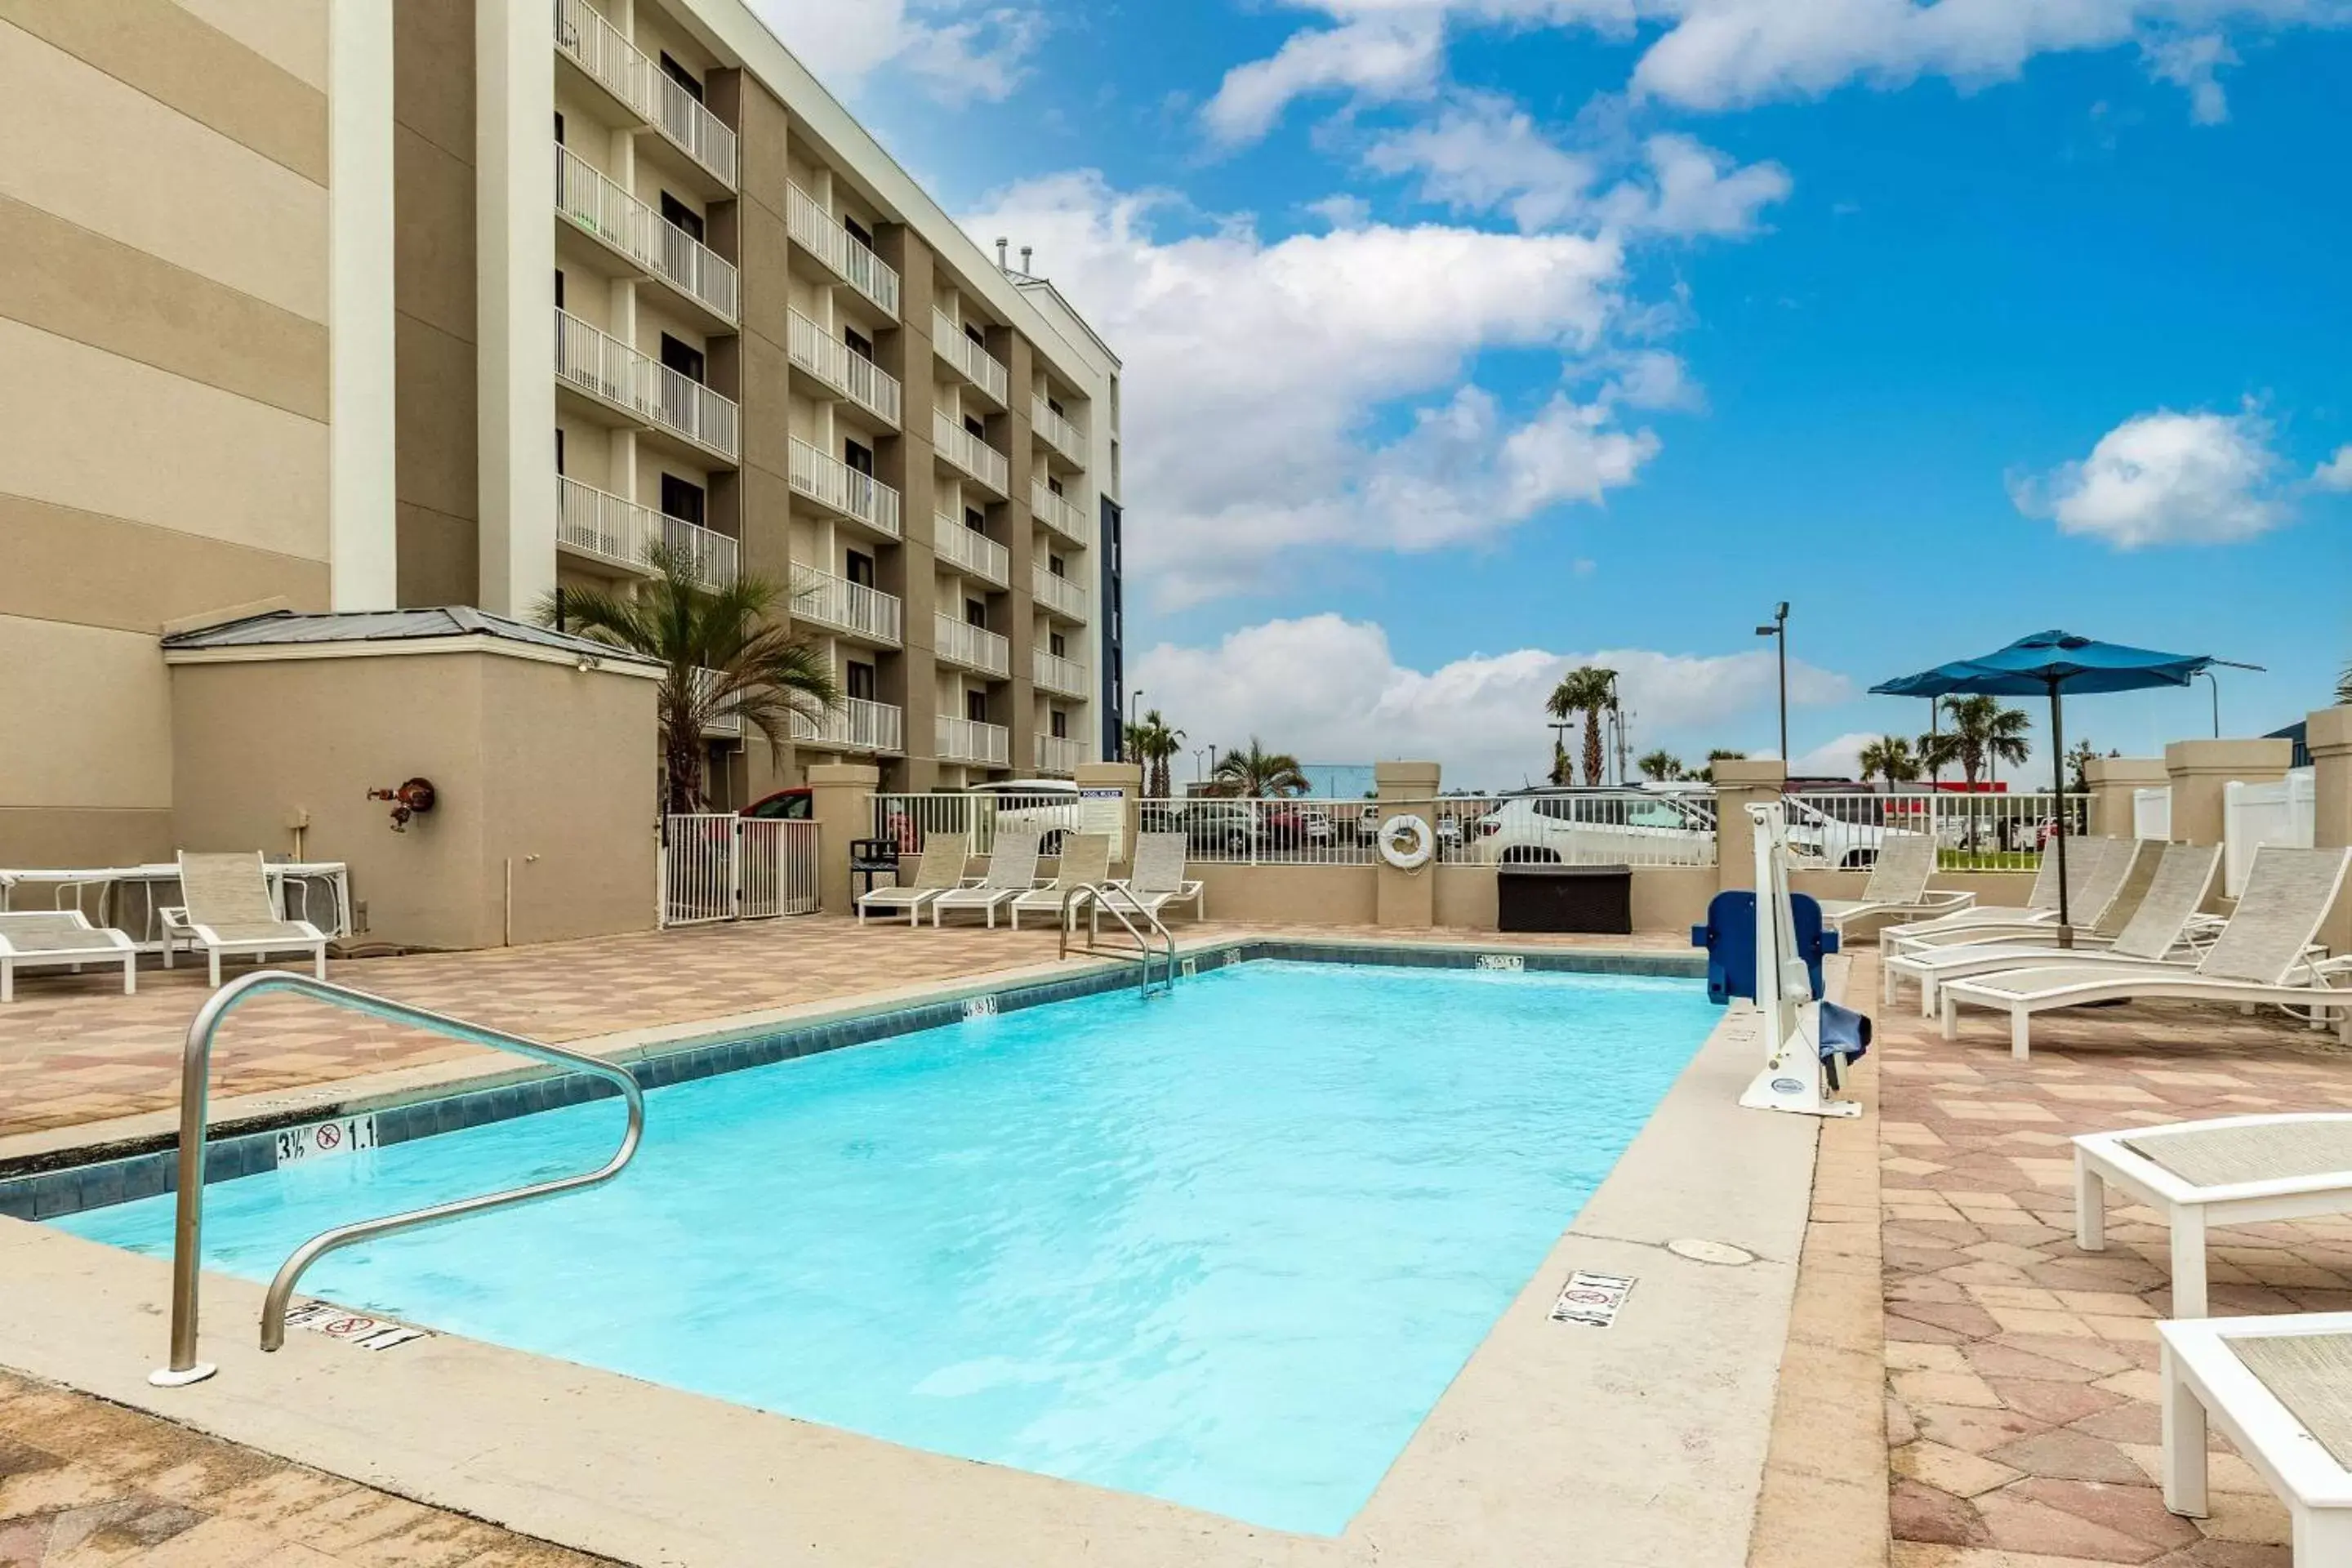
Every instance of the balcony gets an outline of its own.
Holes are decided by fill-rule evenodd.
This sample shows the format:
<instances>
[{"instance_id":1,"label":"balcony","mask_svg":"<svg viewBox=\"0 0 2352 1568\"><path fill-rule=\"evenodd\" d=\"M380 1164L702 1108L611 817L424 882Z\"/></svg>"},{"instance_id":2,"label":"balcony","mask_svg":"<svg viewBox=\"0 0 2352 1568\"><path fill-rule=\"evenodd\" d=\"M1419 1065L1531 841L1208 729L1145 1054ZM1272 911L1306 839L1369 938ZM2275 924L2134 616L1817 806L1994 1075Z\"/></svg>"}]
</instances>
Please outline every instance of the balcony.
<instances>
[{"instance_id":1,"label":"balcony","mask_svg":"<svg viewBox=\"0 0 2352 1568\"><path fill-rule=\"evenodd\" d=\"M797 563L791 569L792 596L790 610L794 619L817 625L846 636L894 647L901 641L902 613L900 600L867 585L855 583Z\"/></svg>"},{"instance_id":2,"label":"balcony","mask_svg":"<svg viewBox=\"0 0 2352 1568\"><path fill-rule=\"evenodd\" d=\"M744 731L744 722L740 711L710 717L703 723L703 732L709 736L740 738ZM707 693L722 679L721 672L708 668L698 668L695 672L694 687L698 697Z\"/></svg>"},{"instance_id":3,"label":"balcony","mask_svg":"<svg viewBox=\"0 0 2352 1568\"><path fill-rule=\"evenodd\" d=\"M1084 588L1065 576L1055 574L1042 563L1033 567L1033 598L1039 606L1066 620L1083 623L1087 617L1087 595Z\"/></svg>"},{"instance_id":4,"label":"balcony","mask_svg":"<svg viewBox=\"0 0 2352 1568\"><path fill-rule=\"evenodd\" d=\"M1081 663L1040 648L1033 648L1033 675L1035 685L1041 689L1064 697L1083 698L1087 694L1087 669Z\"/></svg>"},{"instance_id":5,"label":"balcony","mask_svg":"<svg viewBox=\"0 0 2352 1568\"><path fill-rule=\"evenodd\" d=\"M562 145L557 143L557 214L641 271L667 284L686 300L731 326L740 321L740 278L736 268Z\"/></svg>"},{"instance_id":6,"label":"balcony","mask_svg":"<svg viewBox=\"0 0 2352 1568\"><path fill-rule=\"evenodd\" d=\"M1010 584L1009 552L1000 544L944 512L935 514L935 551L939 561L961 572L1003 588Z\"/></svg>"},{"instance_id":7,"label":"balcony","mask_svg":"<svg viewBox=\"0 0 2352 1568\"><path fill-rule=\"evenodd\" d=\"M896 321L899 310L900 280L898 273L855 237L824 206L796 184L787 184L786 195L788 229L792 241L818 258L829 270Z\"/></svg>"},{"instance_id":8,"label":"balcony","mask_svg":"<svg viewBox=\"0 0 2352 1568\"><path fill-rule=\"evenodd\" d=\"M1087 448L1084 435L1071 421L1053 409L1045 396L1038 395L1032 398L1032 425L1034 433L1071 465L1082 468L1087 464Z\"/></svg>"},{"instance_id":9,"label":"balcony","mask_svg":"<svg viewBox=\"0 0 2352 1568\"><path fill-rule=\"evenodd\" d=\"M1036 521L1062 538L1083 548L1091 548L1094 531L1087 512L1067 497L1052 491L1043 479L1033 479L1032 511Z\"/></svg>"},{"instance_id":10,"label":"balcony","mask_svg":"<svg viewBox=\"0 0 2352 1568\"><path fill-rule=\"evenodd\" d=\"M790 312L788 326L788 349L792 363L815 378L840 397L856 405L893 429L899 426L902 403L901 384L869 359L851 350L845 342L827 333L812 320L796 310Z\"/></svg>"},{"instance_id":11,"label":"balcony","mask_svg":"<svg viewBox=\"0 0 2352 1568\"><path fill-rule=\"evenodd\" d=\"M1008 678L1011 666L1009 640L1002 636L942 612L935 615L935 653L938 660L963 667L997 679Z\"/></svg>"},{"instance_id":12,"label":"balcony","mask_svg":"<svg viewBox=\"0 0 2352 1568\"><path fill-rule=\"evenodd\" d=\"M1000 497L1009 495L1009 458L963 426L944 410L934 409L934 445L940 455L959 469Z\"/></svg>"},{"instance_id":13,"label":"balcony","mask_svg":"<svg viewBox=\"0 0 2352 1568\"><path fill-rule=\"evenodd\" d=\"M1077 740L1041 733L1034 736L1034 766L1038 774L1051 776L1069 776L1086 761L1083 744Z\"/></svg>"},{"instance_id":14,"label":"balcony","mask_svg":"<svg viewBox=\"0 0 2352 1568\"><path fill-rule=\"evenodd\" d=\"M903 711L899 707L856 698L846 698L840 706L816 719L796 712L790 718L791 735L795 742L843 751L898 754L904 753Z\"/></svg>"},{"instance_id":15,"label":"balcony","mask_svg":"<svg viewBox=\"0 0 2352 1568\"><path fill-rule=\"evenodd\" d=\"M825 455L806 442L794 437L790 447L788 479L791 489L840 516L854 521L893 539L901 536L899 491Z\"/></svg>"},{"instance_id":16,"label":"balcony","mask_svg":"<svg viewBox=\"0 0 2352 1568\"><path fill-rule=\"evenodd\" d=\"M740 450L740 408L731 400L662 364L559 308L556 312L556 374L562 382L595 400L733 463Z\"/></svg>"},{"instance_id":17,"label":"balcony","mask_svg":"<svg viewBox=\"0 0 2352 1568\"><path fill-rule=\"evenodd\" d=\"M638 573L650 573L648 556L654 545L665 545L689 557L698 581L714 589L734 579L738 569L738 542L734 539L560 475L558 480L557 543L561 548Z\"/></svg>"},{"instance_id":18,"label":"balcony","mask_svg":"<svg viewBox=\"0 0 2352 1568\"><path fill-rule=\"evenodd\" d=\"M934 305L932 341L936 354L1001 408L1006 405L1009 379L1008 369L971 339L946 311Z\"/></svg>"},{"instance_id":19,"label":"balcony","mask_svg":"<svg viewBox=\"0 0 2352 1568\"><path fill-rule=\"evenodd\" d=\"M1010 731L1003 726L939 714L936 719L936 749L938 760L999 767L1010 766Z\"/></svg>"},{"instance_id":20,"label":"balcony","mask_svg":"<svg viewBox=\"0 0 2352 1568\"><path fill-rule=\"evenodd\" d=\"M554 37L556 50L612 95L636 121L653 126L701 170L731 194L737 186L738 150L736 133L637 48L603 15L583 0L555 0Z\"/></svg>"}]
</instances>

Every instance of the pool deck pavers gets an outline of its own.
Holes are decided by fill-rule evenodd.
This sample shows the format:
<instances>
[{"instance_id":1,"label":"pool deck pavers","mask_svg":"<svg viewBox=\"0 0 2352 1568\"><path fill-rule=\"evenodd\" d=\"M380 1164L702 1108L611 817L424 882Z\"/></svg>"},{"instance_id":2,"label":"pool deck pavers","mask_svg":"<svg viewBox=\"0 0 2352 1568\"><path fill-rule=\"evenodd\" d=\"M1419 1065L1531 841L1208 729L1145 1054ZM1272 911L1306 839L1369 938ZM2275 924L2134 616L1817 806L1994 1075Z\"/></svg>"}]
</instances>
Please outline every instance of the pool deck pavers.
<instances>
[{"instance_id":1,"label":"pool deck pavers","mask_svg":"<svg viewBox=\"0 0 2352 1568\"><path fill-rule=\"evenodd\" d=\"M2105 1254L2082 1254L2072 1245L2072 1134L2260 1110L2352 1109L2352 1051L2284 1019L2179 1006L2090 1010L2038 1020L2033 1059L2013 1062L1998 1020L1971 1016L1956 1044L1909 1013L1909 994L1880 1023L1874 1064L1856 1083L1872 1116L1825 1129L1751 1564L1913 1568L2289 1568L2285 1512L2240 1460L2216 1456L2213 1518L2193 1522L2166 1513L2158 1490L2157 1321L2169 1310L2165 1230L2144 1209L2114 1209ZM587 1563L585 1558L335 1480L89 1398L0 1374L0 1563ZM1053 933L874 928L822 919L461 954L338 963L334 978L545 1039L581 1039L749 1011L853 998L871 990L1053 966ZM0 1016L0 1137L154 1111L173 1103L179 1036L203 989L194 976L146 972L137 998L109 995L99 979L30 984ZM468 1047L270 998L238 1017L216 1071L222 1095L326 1082L470 1055ZM2210 1241L2215 1313L2352 1310L2352 1216L2218 1229ZM333 1545L281 1531L264 1552L236 1508L272 1486L339 1488L398 1510L418 1546ZM55 1433L92 1424L133 1455L202 1445L203 1463L96 1468ZM1864 949L1850 968L1847 995L1875 998L1875 959ZM1883 1391L1884 1429L1848 1419L1869 1388ZM1189 944L1259 933L1213 922L1179 932ZM1503 946L1529 940L1437 932L1430 940ZM1360 938L1378 932L1288 927L1283 934ZM1680 950L1663 936L1599 945Z\"/></svg>"}]
</instances>

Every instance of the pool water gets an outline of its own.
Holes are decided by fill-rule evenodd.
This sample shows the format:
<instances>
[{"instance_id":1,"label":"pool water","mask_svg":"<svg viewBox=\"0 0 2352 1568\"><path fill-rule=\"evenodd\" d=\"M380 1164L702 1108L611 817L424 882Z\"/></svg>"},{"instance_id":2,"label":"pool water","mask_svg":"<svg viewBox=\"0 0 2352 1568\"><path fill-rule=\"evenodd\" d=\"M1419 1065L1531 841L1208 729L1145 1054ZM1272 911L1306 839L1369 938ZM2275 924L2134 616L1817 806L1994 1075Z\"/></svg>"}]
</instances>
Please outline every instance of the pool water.
<instances>
[{"instance_id":1,"label":"pool water","mask_svg":"<svg viewBox=\"0 0 2352 1568\"><path fill-rule=\"evenodd\" d=\"M1148 1003L1123 990L673 1086L649 1093L646 1143L631 1168L608 1186L339 1251L310 1271L305 1292L426 1325L929 1449L1162 1498L1280 1530L1338 1533L1685 1066L1717 1016L1696 981L1255 962L1207 973ZM205 1234L207 1267L265 1280L295 1246L326 1226L601 1163L623 1119L607 1100L211 1185ZM169 1254L170 1195L61 1217L62 1229L154 1255Z\"/></svg>"}]
</instances>

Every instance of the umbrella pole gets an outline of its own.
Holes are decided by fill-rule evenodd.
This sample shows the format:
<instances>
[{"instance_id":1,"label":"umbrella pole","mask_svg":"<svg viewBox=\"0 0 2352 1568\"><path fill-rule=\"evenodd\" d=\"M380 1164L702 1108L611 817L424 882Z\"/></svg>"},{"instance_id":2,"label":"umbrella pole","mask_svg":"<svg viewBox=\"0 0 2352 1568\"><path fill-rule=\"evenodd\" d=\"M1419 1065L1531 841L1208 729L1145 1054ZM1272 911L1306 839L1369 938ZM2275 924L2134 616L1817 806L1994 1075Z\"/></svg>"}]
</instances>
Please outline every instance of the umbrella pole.
<instances>
[{"instance_id":1,"label":"umbrella pole","mask_svg":"<svg viewBox=\"0 0 2352 1568\"><path fill-rule=\"evenodd\" d=\"M2059 883L2059 911L2057 939L2060 949L2071 949L2074 944L2068 889L2066 846L2066 812L2062 703L2058 681L2051 681L2051 714L2053 758L2053 821L2055 826Z\"/></svg>"}]
</instances>

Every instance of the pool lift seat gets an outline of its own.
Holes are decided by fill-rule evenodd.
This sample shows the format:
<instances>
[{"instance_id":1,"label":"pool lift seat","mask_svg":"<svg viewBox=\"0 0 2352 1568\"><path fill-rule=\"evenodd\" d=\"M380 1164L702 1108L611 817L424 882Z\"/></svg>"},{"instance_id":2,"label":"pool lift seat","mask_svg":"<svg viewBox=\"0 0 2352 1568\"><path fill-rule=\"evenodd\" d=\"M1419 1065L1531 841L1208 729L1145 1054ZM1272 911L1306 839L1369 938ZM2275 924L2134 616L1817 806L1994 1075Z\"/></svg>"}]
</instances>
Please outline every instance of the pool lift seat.
<instances>
[{"instance_id":1,"label":"pool lift seat","mask_svg":"<svg viewBox=\"0 0 2352 1568\"><path fill-rule=\"evenodd\" d=\"M1828 1005L1817 998L1806 957L1800 946L1790 887L1786 819L1781 803L1751 803L1746 807L1754 826L1757 899L1755 934L1754 1001L1761 1020L1767 1063L1739 1099L1743 1108L1838 1118L1860 1117L1863 1109L1857 1101L1832 1099L1841 1068L1861 1055L1867 1039L1867 1020L1835 1009L1838 1023L1859 1027L1858 1038L1823 1043L1823 1023Z\"/></svg>"}]
</instances>

